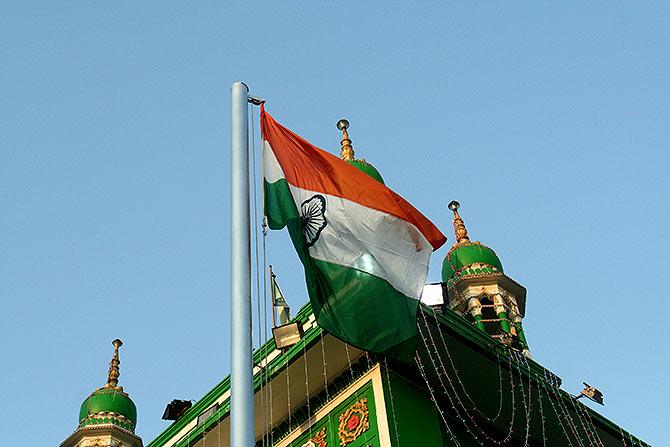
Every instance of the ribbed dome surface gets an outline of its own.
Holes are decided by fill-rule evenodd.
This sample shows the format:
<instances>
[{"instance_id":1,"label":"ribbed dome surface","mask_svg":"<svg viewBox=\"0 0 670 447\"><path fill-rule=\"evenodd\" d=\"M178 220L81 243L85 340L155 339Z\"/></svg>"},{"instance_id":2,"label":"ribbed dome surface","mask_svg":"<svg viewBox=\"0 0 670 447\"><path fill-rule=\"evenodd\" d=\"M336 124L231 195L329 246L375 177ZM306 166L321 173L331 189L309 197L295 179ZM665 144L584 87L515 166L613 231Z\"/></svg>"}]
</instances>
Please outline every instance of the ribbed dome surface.
<instances>
[{"instance_id":1,"label":"ribbed dome surface","mask_svg":"<svg viewBox=\"0 0 670 447\"><path fill-rule=\"evenodd\" d=\"M109 388L102 388L93 392L81 405L79 416L79 427L94 424L103 424L112 423L126 429L133 431L136 425L137 417L137 410L135 405L128 395L119 389ZM103 414L105 413L113 413L114 415ZM113 416L115 415L122 416L121 418Z\"/></svg>"},{"instance_id":2,"label":"ribbed dome surface","mask_svg":"<svg viewBox=\"0 0 670 447\"><path fill-rule=\"evenodd\" d=\"M479 243L466 242L457 245L448 252L443 262L442 269L442 281L447 282L452 281L458 277L469 274L491 273L498 272L503 273L503 268L500 260L495 252L490 248ZM471 268L465 268L470 266L474 266Z\"/></svg>"}]
</instances>

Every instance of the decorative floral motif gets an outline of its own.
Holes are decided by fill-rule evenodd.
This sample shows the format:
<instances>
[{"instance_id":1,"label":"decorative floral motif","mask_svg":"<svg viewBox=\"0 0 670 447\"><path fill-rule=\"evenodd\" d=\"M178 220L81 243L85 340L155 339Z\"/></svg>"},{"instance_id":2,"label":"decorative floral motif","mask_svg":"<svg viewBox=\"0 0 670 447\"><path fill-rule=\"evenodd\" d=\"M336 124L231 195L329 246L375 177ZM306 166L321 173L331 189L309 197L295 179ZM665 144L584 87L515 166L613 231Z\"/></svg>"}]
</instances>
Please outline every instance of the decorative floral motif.
<instances>
[{"instance_id":1,"label":"decorative floral motif","mask_svg":"<svg viewBox=\"0 0 670 447\"><path fill-rule=\"evenodd\" d=\"M327 447L327 434L325 426L319 431L309 440L300 447Z\"/></svg>"},{"instance_id":2,"label":"decorative floral motif","mask_svg":"<svg viewBox=\"0 0 670 447\"><path fill-rule=\"evenodd\" d=\"M321 195L315 195L302 203L300 213L304 233L308 247L313 246L318 239L322 230L328 225L325 217L326 205L326 199Z\"/></svg>"},{"instance_id":3,"label":"decorative floral motif","mask_svg":"<svg viewBox=\"0 0 670 447\"><path fill-rule=\"evenodd\" d=\"M355 403L340 416L339 421L338 434L340 442L340 446L343 447L354 441L356 439L363 433L369 429L369 413L367 405L367 398L363 398Z\"/></svg>"},{"instance_id":4,"label":"decorative floral motif","mask_svg":"<svg viewBox=\"0 0 670 447\"><path fill-rule=\"evenodd\" d=\"M349 419L347 422L346 427L348 430L353 431L360 425L360 418L357 414L353 414Z\"/></svg>"}]
</instances>

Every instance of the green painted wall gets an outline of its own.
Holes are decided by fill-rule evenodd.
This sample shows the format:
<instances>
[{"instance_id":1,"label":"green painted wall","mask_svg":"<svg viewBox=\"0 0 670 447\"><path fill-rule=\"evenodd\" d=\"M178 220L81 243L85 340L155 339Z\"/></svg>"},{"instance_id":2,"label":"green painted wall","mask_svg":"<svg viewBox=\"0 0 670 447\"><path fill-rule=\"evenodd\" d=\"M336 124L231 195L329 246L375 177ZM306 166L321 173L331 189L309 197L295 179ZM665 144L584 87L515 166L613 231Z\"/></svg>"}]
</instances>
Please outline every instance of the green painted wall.
<instances>
[{"instance_id":1,"label":"green painted wall","mask_svg":"<svg viewBox=\"0 0 670 447\"><path fill-rule=\"evenodd\" d=\"M382 370L387 418L393 447L412 447L416 446L429 447L438 447L443 445L442 433L440 428L439 417L428 395L421 389L392 371L387 374Z\"/></svg>"},{"instance_id":2,"label":"green painted wall","mask_svg":"<svg viewBox=\"0 0 670 447\"><path fill-rule=\"evenodd\" d=\"M356 402L363 398L367 399L369 427L367 431L363 432L359 437L352 442L346 445L346 447L382 447L379 441L379 437L376 414L376 406L371 381L353 393L343 402L327 415L315 423L309 431L294 440L289 447L299 447L303 445L323 428L326 427L327 439L327 446L340 446L340 441L338 435L339 420L340 416Z\"/></svg>"}]
</instances>

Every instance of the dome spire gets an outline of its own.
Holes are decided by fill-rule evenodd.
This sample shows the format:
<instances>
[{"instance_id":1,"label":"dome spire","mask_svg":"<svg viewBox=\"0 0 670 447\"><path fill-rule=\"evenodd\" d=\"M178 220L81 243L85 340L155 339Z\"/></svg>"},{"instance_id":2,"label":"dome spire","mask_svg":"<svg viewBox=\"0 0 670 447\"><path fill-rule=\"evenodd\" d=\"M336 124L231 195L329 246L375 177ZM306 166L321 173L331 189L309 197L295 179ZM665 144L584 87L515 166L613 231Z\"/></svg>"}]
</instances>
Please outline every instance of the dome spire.
<instances>
[{"instance_id":1,"label":"dome spire","mask_svg":"<svg viewBox=\"0 0 670 447\"><path fill-rule=\"evenodd\" d=\"M460 202L453 200L448 204L448 208L452 211L454 215L453 220L453 224L455 233L456 241L456 245L470 241L467 230L462 219L457 211L460 207Z\"/></svg>"},{"instance_id":2,"label":"dome spire","mask_svg":"<svg viewBox=\"0 0 670 447\"><path fill-rule=\"evenodd\" d=\"M118 379L120 375L119 366L120 362L119 357L119 348L124 344L120 339L116 339L111 342L114 347L114 353L110 364L107 383L103 388L110 388L122 390L122 387L118 386Z\"/></svg>"},{"instance_id":3,"label":"dome spire","mask_svg":"<svg viewBox=\"0 0 670 447\"><path fill-rule=\"evenodd\" d=\"M98 388L85 399L81 405L79 413L79 428L90 427L96 427L106 430L115 430L114 426L122 428L133 434L137 420L137 409L134 402L118 383L119 375L119 349L124 343L119 339L114 339L112 343L114 351L109 367L107 382L104 386ZM141 441L136 437L140 444L131 444L132 447L141 447ZM78 443L75 445L88 445L88 443ZM75 447L66 445L61 444L61 447Z\"/></svg>"},{"instance_id":4,"label":"dome spire","mask_svg":"<svg viewBox=\"0 0 670 447\"><path fill-rule=\"evenodd\" d=\"M354 160L354 150L351 143L347 130L349 126L348 120L344 119L340 119L337 123L337 128L342 131L341 150L341 158L346 161Z\"/></svg>"},{"instance_id":5,"label":"dome spire","mask_svg":"<svg viewBox=\"0 0 670 447\"><path fill-rule=\"evenodd\" d=\"M342 131L341 150L341 159L347 163L363 172L383 184L384 184L384 181L380 174L375 167L363 159L356 159L354 151L348 133L349 121L343 118L337 122L337 128Z\"/></svg>"}]
</instances>

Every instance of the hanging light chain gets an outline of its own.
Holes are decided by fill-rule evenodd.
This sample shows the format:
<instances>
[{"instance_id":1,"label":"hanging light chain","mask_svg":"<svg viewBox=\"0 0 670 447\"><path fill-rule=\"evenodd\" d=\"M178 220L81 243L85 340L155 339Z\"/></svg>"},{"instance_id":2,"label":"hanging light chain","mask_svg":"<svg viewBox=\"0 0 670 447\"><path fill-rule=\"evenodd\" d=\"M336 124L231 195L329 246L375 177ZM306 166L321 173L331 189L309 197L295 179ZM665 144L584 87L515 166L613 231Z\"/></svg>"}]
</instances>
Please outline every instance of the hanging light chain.
<instances>
[{"instance_id":1,"label":"hanging light chain","mask_svg":"<svg viewBox=\"0 0 670 447\"><path fill-rule=\"evenodd\" d=\"M398 427L396 417L394 401L392 390L392 386L390 378L389 370L386 357L383 358L384 363L383 368L385 372L386 376L386 380L388 385L390 404L391 406L392 418L394 426L394 431L396 439L396 443L400 444L400 437L398 431Z\"/></svg>"},{"instance_id":2,"label":"hanging light chain","mask_svg":"<svg viewBox=\"0 0 670 447\"><path fill-rule=\"evenodd\" d=\"M451 439L455 444L456 447L460 447L460 443L457 439L453 433L441 408L437 400L426 374L420 359L418 352L415 356L415 361L417 365L421 375L425 383L435 407L437 409L441 419L444 424Z\"/></svg>"},{"instance_id":3,"label":"hanging light chain","mask_svg":"<svg viewBox=\"0 0 670 447\"><path fill-rule=\"evenodd\" d=\"M516 364L519 375L519 382L523 403L523 407L525 412L526 418L526 424L525 441L524 446L527 447L530 429L530 422L532 411L531 404L532 406L532 396L531 391L532 381L529 376L528 385L528 401L526 401L525 393L523 383L523 376L520 365L520 361L519 356L515 355L516 356L511 356L513 362ZM526 361L525 356L522 356L525 363ZM525 365L528 368L527 362Z\"/></svg>"},{"instance_id":4,"label":"hanging light chain","mask_svg":"<svg viewBox=\"0 0 670 447\"><path fill-rule=\"evenodd\" d=\"M482 445L483 444L476 434L471 430L466 420L461 414L456 404L458 403L474 428L488 441L500 445L508 443L511 438L514 418L514 404L512 404L512 414L509 432L503 440L500 440L490 437L486 431L479 426L475 418L471 415L466 407L462 402L459 397L455 387L446 369L442 363L443 374L437 369L433 356L429 355L431 362L437 373L438 381L442 386L443 391L451 403L454 410L457 416L462 422L468 432ZM419 323L418 327L420 335L429 354L430 350ZM451 398L451 393L442 380L442 375L446 377L454 396L455 400ZM432 339L432 334L424 315L424 322L430 338ZM432 343L435 355L441 362L441 358L434 343Z\"/></svg>"},{"instance_id":5,"label":"hanging light chain","mask_svg":"<svg viewBox=\"0 0 670 447\"><path fill-rule=\"evenodd\" d=\"M502 367L499 355L497 349L495 352L498 366L499 388L499 402L497 414L493 419L489 417L479 410L471 397L468 393L466 388L463 384L450 352L442 331L438 330L438 332L441 342L442 347L446 353L453 372L464 394L471 404L473 409L478 412L480 416L490 422L495 422L500 416L502 412L503 404L502 375ZM433 314L435 323L439 328L439 321L435 312ZM425 312L421 311L422 316L427 327ZM511 363L510 366L510 377L512 374ZM445 368L445 370L445 376L447 373Z\"/></svg>"},{"instance_id":6,"label":"hanging light chain","mask_svg":"<svg viewBox=\"0 0 670 447\"><path fill-rule=\"evenodd\" d=\"M325 352L325 346L324 342L323 329L320 332L320 341L322 360L323 366L324 388L326 395L326 402L330 401L328 386L327 373L327 362Z\"/></svg>"},{"instance_id":7,"label":"hanging light chain","mask_svg":"<svg viewBox=\"0 0 670 447\"><path fill-rule=\"evenodd\" d=\"M306 402L308 418L310 418L312 415L310 403L310 396L309 383L308 372L306 352L306 347L304 342L303 344L303 352L304 372L305 376L306 398ZM311 440L312 434L312 424L309 424L308 431L309 429L309 436Z\"/></svg>"},{"instance_id":8,"label":"hanging light chain","mask_svg":"<svg viewBox=\"0 0 670 447\"><path fill-rule=\"evenodd\" d=\"M556 410L551 393L548 388L546 382L539 380L538 383L543 387L546 392L551 406L558 421L562 431L564 435L570 446L574 446L574 445L561 419L561 414Z\"/></svg>"},{"instance_id":9,"label":"hanging light chain","mask_svg":"<svg viewBox=\"0 0 670 447\"><path fill-rule=\"evenodd\" d=\"M421 324L417 324L418 331L428 354L428 357L433 365L434 370L438 372L437 377L440 384L453 410L456 417L460 420L462 425L466 428L466 430L478 444L484 446L483 442L479 438L470 428L465 418L461 414L454 399L444 383L440 374L436 367L425 337L421 328ZM474 426L486 437L487 437L486 433L477 426L475 421ZM490 440L497 443L497 440L492 439ZM463 408L468 416L467 410ZM419 358L418 353L416 358Z\"/></svg>"}]
</instances>

